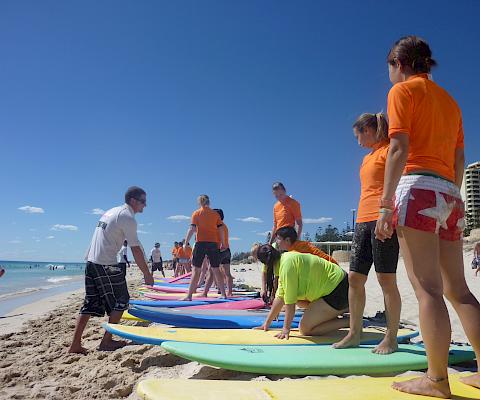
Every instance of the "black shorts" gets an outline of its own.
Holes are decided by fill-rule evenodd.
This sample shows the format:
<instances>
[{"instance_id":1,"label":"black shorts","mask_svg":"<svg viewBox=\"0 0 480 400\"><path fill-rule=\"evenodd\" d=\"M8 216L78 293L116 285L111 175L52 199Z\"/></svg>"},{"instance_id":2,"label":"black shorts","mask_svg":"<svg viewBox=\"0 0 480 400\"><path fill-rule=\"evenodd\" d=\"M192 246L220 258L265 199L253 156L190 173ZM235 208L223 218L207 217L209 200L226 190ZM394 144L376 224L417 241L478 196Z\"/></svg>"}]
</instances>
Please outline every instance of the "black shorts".
<instances>
[{"instance_id":1,"label":"black shorts","mask_svg":"<svg viewBox=\"0 0 480 400\"><path fill-rule=\"evenodd\" d=\"M156 263L152 263L152 272L157 271L163 271L163 262L161 259L160 262Z\"/></svg>"},{"instance_id":2,"label":"black shorts","mask_svg":"<svg viewBox=\"0 0 480 400\"><path fill-rule=\"evenodd\" d=\"M325 302L333 308L340 311L341 310L347 309L349 305L348 296L349 287L348 274L344 272L344 277L334 290L328 295L322 298Z\"/></svg>"},{"instance_id":3,"label":"black shorts","mask_svg":"<svg viewBox=\"0 0 480 400\"><path fill-rule=\"evenodd\" d=\"M220 264L220 252L218 246L216 242L196 242L193 251L192 265L197 268L201 268L205 256L207 256L209 260L211 268L218 268Z\"/></svg>"},{"instance_id":4,"label":"black shorts","mask_svg":"<svg viewBox=\"0 0 480 400\"><path fill-rule=\"evenodd\" d=\"M231 263L231 252L229 248L221 251L220 252L220 264L222 265L226 265Z\"/></svg>"},{"instance_id":5,"label":"black shorts","mask_svg":"<svg viewBox=\"0 0 480 400\"><path fill-rule=\"evenodd\" d=\"M399 244L395 231L392 238L388 239L383 242L375 238L375 232L376 221L357 223L355 229L352 246L352 250L350 266L350 272L355 272L368 275L373 262L376 273L396 273L399 253Z\"/></svg>"},{"instance_id":6,"label":"black shorts","mask_svg":"<svg viewBox=\"0 0 480 400\"><path fill-rule=\"evenodd\" d=\"M84 314L102 317L106 314L110 315L112 311L124 311L128 309L129 299L129 294L125 278L126 270L123 266L115 265L105 266L87 262L85 270L85 297L83 306L81 307L80 314Z\"/></svg>"}]
</instances>

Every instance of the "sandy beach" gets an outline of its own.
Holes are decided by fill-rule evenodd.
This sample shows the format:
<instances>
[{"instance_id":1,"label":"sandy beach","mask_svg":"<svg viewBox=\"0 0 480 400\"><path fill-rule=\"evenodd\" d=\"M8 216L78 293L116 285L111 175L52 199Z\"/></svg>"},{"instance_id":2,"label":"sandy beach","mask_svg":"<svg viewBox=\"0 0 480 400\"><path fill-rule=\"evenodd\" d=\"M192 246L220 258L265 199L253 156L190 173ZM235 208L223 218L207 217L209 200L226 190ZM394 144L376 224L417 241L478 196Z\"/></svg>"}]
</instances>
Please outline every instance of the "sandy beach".
<instances>
[{"instance_id":1,"label":"sandy beach","mask_svg":"<svg viewBox=\"0 0 480 400\"><path fill-rule=\"evenodd\" d=\"M88 355L71 355L66 353L72 337L76 317L82 301L83 290L77 292L51 297L13 311L10 315L15 315L0 322L0 399L136 399L135 386L140 380L148 377L171 378L256 380L261 379L289 379L293 377L264 376L234 372L206 366L171 355L158 346L142 345L131 345L114 352L98 352L96 348L103 333L101 326L105 319L92 318L84 336L84 345L90 350ZM407 278L402 259L400 260L398 271L399 286L403 302L402 318L418 324L418 306ZM237 282L259 287L260 279L260 264L231 266ZM366 315L373 315L382 308L382 293L372 273L367 284L367 298ZM472 250L467 247L464 254L466 275L471 290L480 298L480 278L475 278L470 267ZM453 340L463 342L467 341L458 319L449 306L452 319ZM136 297L135 289L141 281L138 270L131 270L128 277L131 296ZM319 377L294 377L300 379L307 379ZM343 268L348 269L348 264L342 264Z\"/></svg>"}]
</instances>

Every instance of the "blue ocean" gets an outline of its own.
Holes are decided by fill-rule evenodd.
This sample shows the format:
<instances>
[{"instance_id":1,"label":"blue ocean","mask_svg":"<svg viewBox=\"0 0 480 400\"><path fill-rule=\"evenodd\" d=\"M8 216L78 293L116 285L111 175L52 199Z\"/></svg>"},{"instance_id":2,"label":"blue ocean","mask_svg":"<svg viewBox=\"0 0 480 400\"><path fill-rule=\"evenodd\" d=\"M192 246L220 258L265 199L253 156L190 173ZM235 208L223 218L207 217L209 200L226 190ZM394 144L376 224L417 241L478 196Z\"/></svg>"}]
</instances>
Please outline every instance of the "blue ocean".
<instances>
[{"instance_id":1,"label":"blue ocean","mask_svg":"<svg viewBox=\"0 0 480 400\"><path fill-rule=\"evenodd\" d=\"M55 294L69 291L73 291L82 287L85 264L81 263L38 262L0 261L0 265L5 269L5 273L0 279L0 317L10 312L14 309L21 306Z\"/></svg>"}]
</instances>

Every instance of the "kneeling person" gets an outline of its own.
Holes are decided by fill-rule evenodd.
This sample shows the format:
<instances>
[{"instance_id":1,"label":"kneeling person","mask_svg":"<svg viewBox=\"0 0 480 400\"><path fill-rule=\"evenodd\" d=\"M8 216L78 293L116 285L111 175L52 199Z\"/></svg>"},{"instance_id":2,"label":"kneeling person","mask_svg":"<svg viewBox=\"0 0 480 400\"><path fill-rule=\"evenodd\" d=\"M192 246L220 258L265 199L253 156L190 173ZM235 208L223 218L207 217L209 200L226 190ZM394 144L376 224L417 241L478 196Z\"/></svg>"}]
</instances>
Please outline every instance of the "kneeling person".
<instances>
[{"instance_id":1,"label":"kneeling person","mask_svg":"<svg viewBox=\"0 0 480 400\"><path fill-rule=\"evenodd\" d=\"M348 311L348 275L342 268L335 264L317 256L293 252L287 252L282 254L271 246L264 245L259 248L257 253L258 259L270 268L279 260L280 264L280 273L278 290L270 312L265 322L260 328L266 331L285 305L285 316L283 330L275 336L281 339L288 339L293 319L295 315L296 303L306 308L299 326L301 335L320 335L350 326L348 319L337 317Z\"/></svg>"}]
</instances>

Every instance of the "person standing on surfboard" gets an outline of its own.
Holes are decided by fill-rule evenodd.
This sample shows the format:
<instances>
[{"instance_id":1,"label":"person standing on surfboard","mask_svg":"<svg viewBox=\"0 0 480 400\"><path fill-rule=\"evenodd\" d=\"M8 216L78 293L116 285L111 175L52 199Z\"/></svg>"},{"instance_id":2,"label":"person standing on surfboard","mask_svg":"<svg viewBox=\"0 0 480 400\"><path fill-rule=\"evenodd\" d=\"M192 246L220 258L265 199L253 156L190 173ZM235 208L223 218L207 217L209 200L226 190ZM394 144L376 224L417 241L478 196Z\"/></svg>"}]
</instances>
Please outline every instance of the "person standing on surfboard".
<instances>
[{"instance_id":1,"label":"person standing on surfboard","mask_svg":"<svg viewBox=\"0 0 480 400\"><path fill-rule=\"evenodd\" d=\"M447 91L432 81L429 75L431 68L436 65L427 41L415 36L406 36L397 41L390 50L387 59L390 80L393 85L388 95L388 108L390 147L386 163L384 185L375 233L377 238L383 241L392 238L395 226L406 269L418 300L420 325L428 360L428 369L425 376L392 385L396 389L408 393L447 398L451 396L447 370L451 331L450 320L444 297L448 299L457 313L467 336L476 354L477 363L480 363L480 304L469 289L465 279L463 253L464 205L460 192L464 171L464 135L461 110ZM465 384L480 388L480 373L460 379Z\"/></svg>"},{"instance_id":2,"label":"person standing on surfboard","mask_svg":"<svg viewBox=\"0 0 480 400\"><path fill-rule=\"evenodd\" d=\"M285 187L282 182L275 182L272 187L273 194L277 201L275 204L273 209L274 221L269 243L272 245L275 239L277 230L283 227L288 226L295 228L296 225L298 237L301 237L303 224L301 209L300 203L287 194Z\"/></svg>"},{"instance_id":3,"label":"person standing on surfboard","mask_svg":"<svg viewBox=\"0 0 480 400\"><path fill-rule=\"evenodd\" d=\"M97 224L86 256L85 281L85 299L76 324L73 340L68 352L86 354L87 350L81 344L83 332L91 316L103 317L107 313L110 323L118 323L129 304L129 294L126 281L126 270L117 264L117 254L125 238L127 239L136 263L144 275L145 284L153 285L154 281L146 262L142 246L137 236L137 225L134 215L142 212L146 205L146 193L143 189L134 186L129 188L125 194L125 204L111 209L104 213ZM113 340L111 333L105 332L98 349L105 351L112 351L124 346L126 342Z\"/></svg>"},{"instance_id":4,"label":"person standing on surfboard","mask_svg":"<svg viewBox=\"0 0 480 400\"><path fill-rule=\"evenodd\" d=\"M120 257L119 265L130 268L130 264L128 258L128 242L129 241L125 240L122 247L119 252L119 259Z\"/></svg>"},{"instance_id":5,"label":"person standing on surfboard","mask_svg":"<svg viewBox=\"0 0 480 400\"><path fill-rule=\"evenodd\" d=\"M163 261L160 248L160 243L156 242L154 246L155 247L151 250L151 254L150 258L152 263L152 273L157 270L161 272L164 278L166 276L165 275L163 267Z\"/></svg>"},{"instance_id":6,"label":"person standing on surfboard","mask_svg":"<svg viewBox=\"0 0 480 400\"><path fill-rule=\"evenodd\" d=\"M281 253L269 245L262 245L257 252L257 258L269 268L273 269L275 263L280 261L280 271L279 286L269 314L264 324L256 329L268 330L273 320L277 318L281 310L285 305L285 317L282 331L275 335L278 339L288 339L297 303L306 309L299 325L301 335L321 335L348 326L349 322L347 318L337 318L348 311L348 274L339 266L320 257L310 254L304 254L293 251Z\"/></svg>"},{"instance_id":7,"label":"person standing on surfboard","mask_svg":"<svg viewBox=\"0 0 480 400\"><path fill-rule=\"evenodd\" d=\"M387 329L384 340L372 351L378 354L390 354L398 349L397 333L399 326L401 307L401 300L397 285L396 273L399 253L399 245L395 232L389 240L381 241L375 238L375 228L379 215L379 208L384 182L385 165L389 148L388 129L388 123L384 114L380 113L375 114L363 113L353 125L354 134L360 146L372 150L364 158L360 170L361 192L353 241L349 277L350 331L346 337L332 346L336 348L345 348L359 346L361 337L363 324L363 315L366 299L365 286L372 263L374 264L377 278L383 292L387 323Z\"/></svg>"},{"instance_id":8,"label":"person standing on surfboard","mask_svg":"<svg viewBox=\"0 0 480 400\"><path fill-rule=\"evenodd\" d=\"M199 209L193 212L190 225L184 243L189 242L194 233L196 234L196 242L194 248L192 261L193 269L188 293L184 300L191 301L193 294L197 288L204 258L208 256L211 272L218 283L222 298L226 298L225 286L219 268L221 260L220 257L220 251L226 247L224 225L218 213L210 208L210 198L206 195L202 195L198 197ZM220 237L220 250L217 242Z\"/></svg>"}]
</instances>

